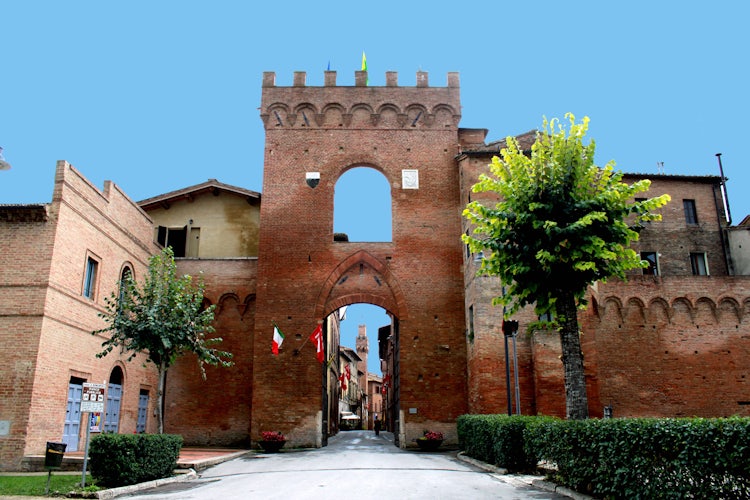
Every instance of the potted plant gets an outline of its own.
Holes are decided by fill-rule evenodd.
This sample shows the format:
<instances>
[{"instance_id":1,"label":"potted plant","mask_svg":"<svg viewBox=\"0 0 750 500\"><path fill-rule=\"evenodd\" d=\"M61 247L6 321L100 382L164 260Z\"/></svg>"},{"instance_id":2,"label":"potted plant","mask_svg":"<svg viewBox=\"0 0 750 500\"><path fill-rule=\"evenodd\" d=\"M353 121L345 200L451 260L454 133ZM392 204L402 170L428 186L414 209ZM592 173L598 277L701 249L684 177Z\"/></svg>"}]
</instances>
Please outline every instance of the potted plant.
<instances>
[{"instance_id":1,"label":"potted plant","mask_svg":"<svg viewBox=\"0 0 750 500\"><path fill-rule=\"evenodd\" d=\"M285 436L281 432L275 431L264 431L260 434L262 439L257 443L263 448L263 450L268 453L274 453L279 451L284 445L286 441Z\"/></svg>"},{"instance_id":2,"label":"potted plant","mask_svg":"<svg viewBox=\"0 0 750 500\"><path fill-rule=\"evenodd\" d=\"M423 436L424 437L417 438L416 441L420 449L426 451L433 451L438 449L442 443L444 439L443 432L425 430Z\"/></svg>"}]
</instances>

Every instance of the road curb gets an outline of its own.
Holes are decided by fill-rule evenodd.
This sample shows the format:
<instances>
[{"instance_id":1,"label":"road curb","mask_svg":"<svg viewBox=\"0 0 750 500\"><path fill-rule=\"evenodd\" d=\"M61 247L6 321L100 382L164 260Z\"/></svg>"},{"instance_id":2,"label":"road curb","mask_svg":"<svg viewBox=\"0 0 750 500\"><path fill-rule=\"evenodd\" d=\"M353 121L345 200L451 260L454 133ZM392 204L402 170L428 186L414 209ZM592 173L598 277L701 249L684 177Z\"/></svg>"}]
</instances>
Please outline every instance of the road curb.
<instances>
[{"instance_id":1,"label":"road curb","mask_svg":"<svg viewBox=\"0 0 750 500\"><path fill-rule=\"evenodd\" d=\"M166 478L158 479L132 485L98 491L85 498L112 499L119 496L167 484L177 483L192 480L198 477L195 470L191 469L186 473Z\"/></svg>"},{"instance_id":2,"label":"road curb","mask_svg":"<svg viewBox=\"0 0 750 500\"><path fill-rule=\"evenodd\" d=\"M501 468L475 459L467 456L462 451L457 454L457 459L475 466L483 470L502 476L501 479L512 484L527 485L542 490L569 497L575 500L593 500L595 498L545 480L532 477L534 476L514 475L508 474L507 469Z\"/></svg>"}]
</instances>

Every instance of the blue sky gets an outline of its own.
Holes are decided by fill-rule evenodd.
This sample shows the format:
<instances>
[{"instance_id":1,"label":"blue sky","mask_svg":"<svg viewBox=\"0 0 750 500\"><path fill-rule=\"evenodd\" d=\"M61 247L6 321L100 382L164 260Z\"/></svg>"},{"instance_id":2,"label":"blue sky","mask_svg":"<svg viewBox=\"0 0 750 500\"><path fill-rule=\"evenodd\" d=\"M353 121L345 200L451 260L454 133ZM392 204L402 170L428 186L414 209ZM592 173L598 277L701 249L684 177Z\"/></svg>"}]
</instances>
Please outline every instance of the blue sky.
<instances>
[{"instance_id":1,"label":"blue sky","mask_svg":"<svg viewBox=\"0 0 750 500\"><path fill-rule=\"evenodd\" d=\"M544 117L561 117L567 112L591 118L589 136L597 141L597 162L601 165L612 159L626 172L657 173L661 162L664 174L719 174L716 153L721 153L734 222L750 213L750 197L743 194L750 178L743 153L750 110L745 82L749 43L746 38L750 4L738 1L684 2L576 2L440 1L318 2L180 1L80 2L2 1L2 43L0 49L0 145L13 170L0 172L0 204L49 202L56 160L67 159L97 186L111 179L136 201L215 178L225 183L261 191L264 135L258 112L263 71L276 71L278 85L291 85L294 71L308 71L308 85L322 85L325 67L338 71L338 85L354 85L354 71L360 69L362 50L367 54L370 85L385 85L385 71L399 71L399 85L414 86L416 70L427 71L432 86L445 86L448 71L460 72L463 127L489 129L488 141L538 128ZM358 322L366 320L371 334L382 324L381 317L370 322L352 311L348 321L355 334Z\"/></svg>"}]
</instances>

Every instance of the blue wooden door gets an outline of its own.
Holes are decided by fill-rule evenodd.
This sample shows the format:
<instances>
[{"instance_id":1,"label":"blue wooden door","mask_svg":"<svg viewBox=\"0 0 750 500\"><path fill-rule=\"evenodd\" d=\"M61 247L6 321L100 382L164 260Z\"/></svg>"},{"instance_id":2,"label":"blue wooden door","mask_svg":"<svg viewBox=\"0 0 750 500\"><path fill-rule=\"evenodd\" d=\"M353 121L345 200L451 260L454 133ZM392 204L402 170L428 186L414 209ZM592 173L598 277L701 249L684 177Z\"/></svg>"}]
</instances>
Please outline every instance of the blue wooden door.
<instances>
[{"instance_id":1,"label":"blue wooden door","mask_svg":"<svg viewBox=\"0 0 750 500\"><path fill-rule=\"evenodd\" d=\"M122 385L119 384L109 383L107 393L107 401L106 408L103 431L108 432L117 433L119 428L119 421L122 392Z\"/></svg>"},{"instance_id":2,"label":"blue wooden door","mask_svg":"<svg viewBox=\"0 0 750 500\"><path fill-rule=\"evenodd\" d=\"M148 392L142 392L139 396L138 416L137 423L136 432L141 433L146 431L148 408L149 396Z\"/></svg>"},{"instance_id":3,"label":"blue wooden door","mask_svg":"<svg viewBox=\"0 0 750 500\"><path fill-rule=\"evenodd\" d=\"M81 414L80 409L83 389L82 384L69 383L69 387L65 422L62 440L67 446L65 451L77 451L79 439L81 419Z\"/></svg>"}]
</instances>

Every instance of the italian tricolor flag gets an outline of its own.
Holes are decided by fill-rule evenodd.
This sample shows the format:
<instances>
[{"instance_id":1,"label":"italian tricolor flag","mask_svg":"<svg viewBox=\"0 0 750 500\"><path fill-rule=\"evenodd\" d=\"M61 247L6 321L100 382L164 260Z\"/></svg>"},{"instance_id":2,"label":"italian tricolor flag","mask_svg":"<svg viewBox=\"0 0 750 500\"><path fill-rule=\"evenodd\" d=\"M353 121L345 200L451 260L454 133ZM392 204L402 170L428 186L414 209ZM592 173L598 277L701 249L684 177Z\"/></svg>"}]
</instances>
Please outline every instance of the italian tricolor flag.
<instances>
[{"instance_id":1,"label":"italian tricolor flag","mask_svg":"<svg viewBox=\"0 0 750 500\"><path fill-rule=\"evenodd\" d=\"M272 348L272 353L277 356L279 352L279 348L282 344L284 339L284 335L274 323L274 330Z\"/></svg>"}]
</instances>

